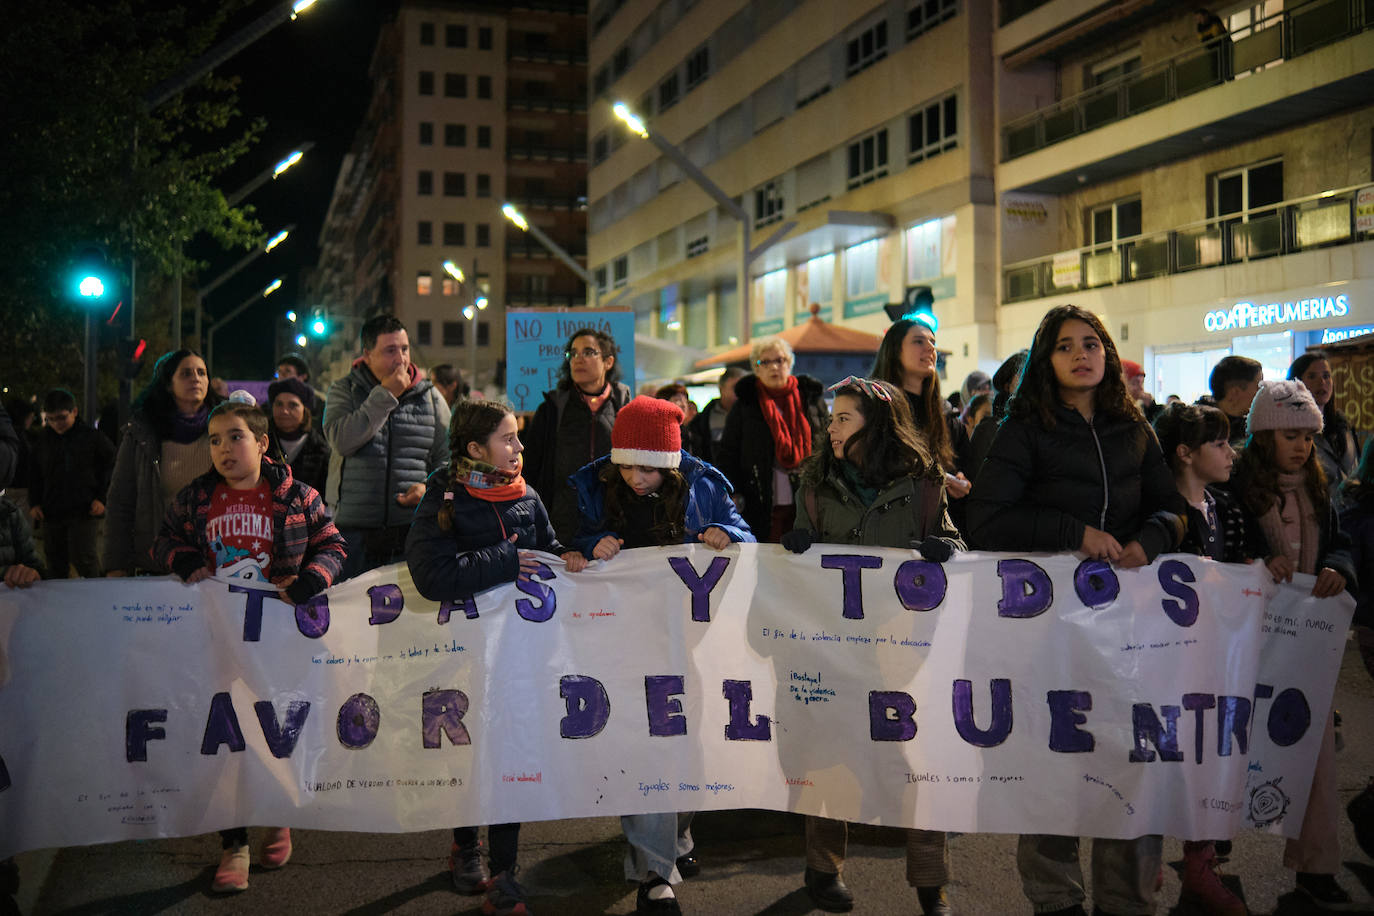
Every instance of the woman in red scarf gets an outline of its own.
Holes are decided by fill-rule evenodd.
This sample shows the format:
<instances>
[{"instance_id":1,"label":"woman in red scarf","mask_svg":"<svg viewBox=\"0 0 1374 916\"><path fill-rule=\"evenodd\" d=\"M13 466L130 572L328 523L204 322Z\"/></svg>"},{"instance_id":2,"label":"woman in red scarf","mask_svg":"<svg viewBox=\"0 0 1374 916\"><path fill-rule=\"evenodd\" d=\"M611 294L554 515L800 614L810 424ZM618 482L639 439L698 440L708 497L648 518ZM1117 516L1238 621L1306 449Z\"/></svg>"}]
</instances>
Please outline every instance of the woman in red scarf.
<instances>
[{"instance_id":1,"label":"woman in red scarf","mask_svg":"<svg viewBox=\"0 0 1374 916\"><path fill-rule=\"evenodd\" d=\"M741 504L741 514L761 541L777 543L792 528L795 519L794 486L801 461L808 456L828 424L821 383L812 377L791 375L795 357L789 344L779 337L757 339L751 348L752 374L743 376L736 385L737 402L727 418L715 464L729 479Z\"/></svg>"}]
</instances>

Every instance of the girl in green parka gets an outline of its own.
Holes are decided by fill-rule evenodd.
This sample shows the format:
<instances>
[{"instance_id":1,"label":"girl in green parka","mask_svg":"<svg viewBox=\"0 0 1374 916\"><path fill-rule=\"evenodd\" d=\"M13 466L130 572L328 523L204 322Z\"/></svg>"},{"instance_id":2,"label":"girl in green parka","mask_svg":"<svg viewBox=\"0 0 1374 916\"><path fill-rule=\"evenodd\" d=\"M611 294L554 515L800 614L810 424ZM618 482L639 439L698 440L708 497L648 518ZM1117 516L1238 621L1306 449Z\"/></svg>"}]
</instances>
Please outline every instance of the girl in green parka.
<instances>
[{"instance_id":1,"label":"girl in green parka","mask_svg":"<svg viewBox=\"0 0 1374 916\"><path fill-rule=\"evenodd\" d=\"M927 561L943 562L964 545L948 514L943 472L915 425L906 397L889 383L850 376L829 389L836 394L825 441L803 466L797 498L797 526L782 538L782 546L795 553L805 552L813 542L917 549ZM844 822L809 815L806 819L807 861L805 883L812 900L822 909L837 913L853 908L853 896L841 877L848 833ZM950 878L946 835L942 832L912 829L907 835L907 878L927 916L951 913L944 889Z\"/></svg>"}]
</instances>

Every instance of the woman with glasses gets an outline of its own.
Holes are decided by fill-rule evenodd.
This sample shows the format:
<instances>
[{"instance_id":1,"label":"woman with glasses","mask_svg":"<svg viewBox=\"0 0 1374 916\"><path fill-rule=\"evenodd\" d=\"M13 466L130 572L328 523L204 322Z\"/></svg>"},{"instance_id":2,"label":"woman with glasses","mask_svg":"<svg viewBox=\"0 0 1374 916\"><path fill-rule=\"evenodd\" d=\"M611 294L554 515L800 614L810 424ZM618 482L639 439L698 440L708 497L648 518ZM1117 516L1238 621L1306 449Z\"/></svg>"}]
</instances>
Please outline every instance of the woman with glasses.
<instances>
[{"instance_id":1,"label":"woman with glasses","mask_svg":"<svg viewBox=\"0 0 1374 916\"><path fill-rule=\"evenodd\" d=\"M728 415L717 453L717 465L730 481L741 502L741 514L760 541L779 543L783 534L792 529L796 514L794 491L801 461L810 455L825 430L827 419L821 383L810 376L792 376L794 356L791 346L783 338L772 337L755 340L750 350L753 373L743 376L736 385L736 405Z\"/></svg>"},{"instance_id":2,"label":"woman with glasses","mask_svg":"<svg viewBox=\"0 0 1374 916\"><path fill-rule=\"evenodd\" d=\"M559 541L570 544L577 533L579 516L576 496L567 479L581 467L611 452L611 433L617 412L632 399L630 388L619 382L618 349L611 333L584 326L573 332L565 348L565 357L556 389L547 392L522 437L525 443L525 477L543 497Z\"/></svg>"},{"instance_id":3,"label":"woman with glasses","mask_svg":"<svg viewBox=\"0 0 1374 916\"><path fill-rule=\"evenodd\" d=\"M970 442L968 433L956 414L947 410L947 403L941 396L937 363L938 354L934 331L920 320L904 319L894 323L884 335L872 371L873 378L888 382L905 394L913 415L916 427L926 438L937 462L944 472L951 516L962 531L964 510L963 498L968 495L972 485L965 475L970 461Z\"/></svg>"}]
</instances>

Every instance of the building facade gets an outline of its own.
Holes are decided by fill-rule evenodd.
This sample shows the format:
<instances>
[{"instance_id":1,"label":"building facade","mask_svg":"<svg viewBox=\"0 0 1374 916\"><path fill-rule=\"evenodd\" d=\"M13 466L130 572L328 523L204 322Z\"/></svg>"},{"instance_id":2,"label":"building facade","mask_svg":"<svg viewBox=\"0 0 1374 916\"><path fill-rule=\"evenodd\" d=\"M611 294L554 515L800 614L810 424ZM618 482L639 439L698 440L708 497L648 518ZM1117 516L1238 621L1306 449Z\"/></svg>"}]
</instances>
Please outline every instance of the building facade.
<instances>
[{"instance_id":1,"label":"building facade","mask_svg":"<svg viewBox=\"0 0 1374 916\"><path fill-rule=\"evenodd\" d=\"M408 326L413 360L423 368L449 362L469 376L474 367L478 389L499 383L503 365L505 316L508 307L577 307L585 304L585 286L576 275L503 218L502 205L508 201L574 257L585 256L586 90L586 3L532 0L509 3L419 0L402 3L394 20L383 27L372 61L373 99L340 173L320 241L321 257L311 282L310 300L329 313L334 331L321 358L338 374L357 353L360 322L374 314L391 311Z\"/></svg>"},{"instance_id":2,"label":"building facade","mask_svg":"<svg viewBox=\"0 0 1374 916\"><path fill-rule=\"evenodd\" d=\"M589 259L602 297L635 308L638 333L708 351L805 320L812 302L833 320L878 333L888 324L881 305L900 302L913 285L932 288L948 379L956 380L1026 345L1046 308L1070 300L1102 314L1126 358L1144 362L1155 394L1198 395L1214 360L1228 351L1256 356L1272 375L1309 344L1374 326L1374 190L1371 186L1374 10L1366 0L1269 0L1216 7L1228 34L1203 40L1191 5L1148 0L883 0L844 4L799 0L598 0L590 11ZM651 144L626 130L610 108L617 100L629 106L747 211L754 250L745 268L738 221Z\"/></svg>"}]
</instances>

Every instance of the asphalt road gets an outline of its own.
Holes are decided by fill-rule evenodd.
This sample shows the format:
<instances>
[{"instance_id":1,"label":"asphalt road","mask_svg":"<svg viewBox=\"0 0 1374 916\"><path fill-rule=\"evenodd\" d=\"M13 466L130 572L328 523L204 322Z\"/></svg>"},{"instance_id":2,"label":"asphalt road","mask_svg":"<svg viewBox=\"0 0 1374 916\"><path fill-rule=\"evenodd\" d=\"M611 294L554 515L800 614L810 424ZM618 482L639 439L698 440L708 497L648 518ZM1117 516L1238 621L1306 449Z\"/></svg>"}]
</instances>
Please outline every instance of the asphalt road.
<instances>
[{"instance_id":1,"label":"asphalt road","mask_svg":"<svg viewBox=\"0 0 1374 916\"><path fill-rule=\"evenodd\" d=\"M404 835L341 833L294 830L296 852L289 866L277 872L253 871L248 892L228 898L211 897L207 889L218 854L218 836L111 844L22 854L20 908L26 914L180 913L193 914L265 913L422 914L481 913L481 898L459 897L452 891L445 865L449 841L446 830ZM795 916L815 911L801 886L803 852L801 817L764 811L701 813L693 826L703 872L678 888L684 913ZM530 908L538 916L633 913L636 887L623 880L624 845L616 818L531 822L521 830L521 881L531 893ZM951 845L955 878L950 896L958 914L1031 914L1015 870L1015 836L984 834L956 836ZM904 846L897 830L854 827L845 878L857 896L856 914L920 913L904 877ZM1224 879L1245 898L1253 913L1286 916L1315 912L1292 892L1292 874L1281 867L1282 840L1252 831L1237 837ZM1344 658L1336 704L1343 716L1345 748L1340 755L1340 788L1346 800L1359 792L1374 771L1374 687L1351 641ZM1341 822L1345 868L1339 879L1367 913L1374 914L1374 863L1357 848L1349 823ZM1157 912L1189 916L1193 911L1178 906L1181 843L1166 838L1166 869Z\"/></svg>"}]
</instances>

